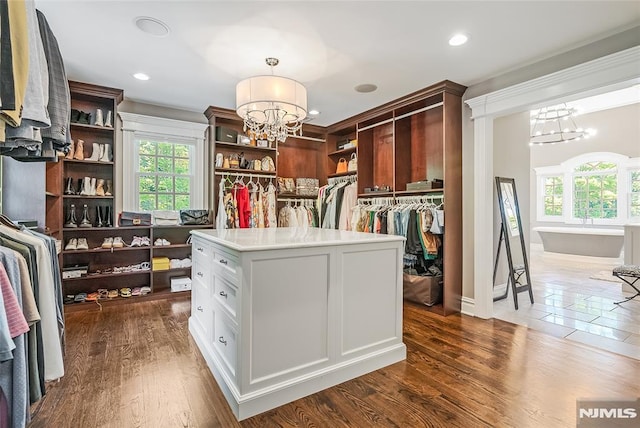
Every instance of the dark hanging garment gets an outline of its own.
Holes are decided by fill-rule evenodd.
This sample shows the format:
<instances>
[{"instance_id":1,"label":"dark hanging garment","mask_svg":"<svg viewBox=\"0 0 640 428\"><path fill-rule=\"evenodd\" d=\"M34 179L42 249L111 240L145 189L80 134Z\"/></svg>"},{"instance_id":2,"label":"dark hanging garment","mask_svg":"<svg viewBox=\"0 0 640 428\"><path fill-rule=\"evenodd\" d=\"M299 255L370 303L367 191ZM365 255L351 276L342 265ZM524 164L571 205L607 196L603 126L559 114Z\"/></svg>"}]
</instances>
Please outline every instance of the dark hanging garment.
<instances>
[{"instance_id":1,"label":"dark hanging garment","mask_svg":"<svg viewBox=\"0 0 640 428\"><path fill-rule=\"evenodd\" d=\"M48 24L46 19L40 11L36 10L43 45L48 67L49 77L49 99L47 108L51 121L51 127L41 129L43 143L49 141L53 144L53 148L64 152L68 152L70 143L69 128L71 103L70 98L70 93L66 73L62 56L56 39Z\"/></svg>"},{"instance_id":2,"label":"dark hanging garment","mask_svg":"<svg viewBox=\"0 0 640 428\"><path fill-rule=\"evenodd\" d=\"M8 13L8 7L7 0L0 0L0 108L5 109L15 109L15 92L13 70L13 64L12 49L10 33L10 25Z\"/></svg>"}]
</instances>

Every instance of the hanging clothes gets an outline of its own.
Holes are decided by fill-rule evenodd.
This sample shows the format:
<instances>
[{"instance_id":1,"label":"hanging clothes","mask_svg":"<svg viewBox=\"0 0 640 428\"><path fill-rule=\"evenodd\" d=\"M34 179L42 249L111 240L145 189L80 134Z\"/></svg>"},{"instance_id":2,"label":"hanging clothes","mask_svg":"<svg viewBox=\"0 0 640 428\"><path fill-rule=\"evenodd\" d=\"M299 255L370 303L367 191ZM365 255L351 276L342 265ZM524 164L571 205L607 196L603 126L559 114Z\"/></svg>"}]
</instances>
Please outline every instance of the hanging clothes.
<instances>
[{"instance_id":1,"label":"hanging clothes","mask_svg":"<svg viewBox=\"0 0 640 428\"><path fill-rule=\"evenodd\" d=\"M218 194L218 204L216 216L216 229L220 230L221 229L225 229L227 226L227 213L225 207L225 203L224 199L225 195L224 190L224 180L220 180Z\"/></svg>"}]
</instances>

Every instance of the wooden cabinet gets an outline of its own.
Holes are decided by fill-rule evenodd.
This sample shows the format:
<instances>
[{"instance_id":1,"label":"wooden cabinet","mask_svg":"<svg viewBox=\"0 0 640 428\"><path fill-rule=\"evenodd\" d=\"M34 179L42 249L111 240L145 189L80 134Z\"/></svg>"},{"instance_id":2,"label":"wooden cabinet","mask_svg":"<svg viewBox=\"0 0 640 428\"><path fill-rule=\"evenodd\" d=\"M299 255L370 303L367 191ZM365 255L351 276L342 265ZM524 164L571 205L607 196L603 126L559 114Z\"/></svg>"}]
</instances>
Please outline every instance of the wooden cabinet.
<instances>
[{"instance_id":1,"label":"wooden cabinet","mask_svg":"<svg viewBox=\"0 0 640 428\"><path fill-rule=\"evenodd\" d=\"M445 231L443 238L443 258L444 280L443 303L430 309L444 315L460 312L462 285L462 104L461 99L466 87L449 81L444 81L421 90L328 127L327 131L328 169L335 169L338 158L345 157L350 152L337 149L337 142L357 137L358 179L359 198L376 197L396 197L413 195L432 194L442 195L444 199ZM407 190L407 184L418 181L440 179L444 187L419 191ZM384 191L370 192L364 190L376 187L384 188Z\"/></svg>"},{"instance_id":2,"label":"wooden cabinet","mask_svg":"<svg viewBox=\"0 0 640 428\"><path fill-rule=\"evenodd\" d=\"M248 179L253 176L254 181L258 180L264 184L278 177L305 178L318 178L321 185L326 184L325 139L325 128L308 124L303 126L303 136L288 137L284 143L273 142L269 147L260 147L250 144L240 144L233 142L216 140L216 127L222 127L235 131L240 135L244 135L242 118L238 117L235 111L211 106L204 112L210 124L209 132L210 148L209 162L210 166L210 194L211 208L215 212L217 207L218 185L223 176L229 176L233 181L238 177L244 177ZM239 155L241 152L249 162L256 159L261 160L265 156L269 156L274 160L275 171L271 171L235 168L224 168L216 165L216 155L221 154L223 158L228 158L233 155ZM287 197L297 197L297 195L287 195Z\"/></svg>"},{"instance_id":3,"label":"wooden cabinet","mask_svg":"<svg viewBox=\"0 0 640 428\"><path fill-rule=\"evenodd\" d=\"M212 228L212 225L176 225L174 226L142 226L103 228L83 228L63 229L67 240L74 238L86 238L88 246L88 250L62 250L62 257L65 266L88 266L89 275L63 280L65 294L90 293L102 288L111 289L150 286L151 292L146 298L156 298L170 293L171 277L192 277L192 261L163 270L153 269L153 257L166 257L170 259L186 261L191 258L191 244L188 240L192 230ZM121 248L100 248L104 238L122 237L126 245ZM125 272L115 272L114 268L148 263L148 269L142 269ZM149 245L137 246L129 246L135 237L149 237ZM114 302L136 301L139 297L100 300L101 303ZM81 309L92 302L85 304L68 304L67 309Z\"/></svg>"}]
</instances>

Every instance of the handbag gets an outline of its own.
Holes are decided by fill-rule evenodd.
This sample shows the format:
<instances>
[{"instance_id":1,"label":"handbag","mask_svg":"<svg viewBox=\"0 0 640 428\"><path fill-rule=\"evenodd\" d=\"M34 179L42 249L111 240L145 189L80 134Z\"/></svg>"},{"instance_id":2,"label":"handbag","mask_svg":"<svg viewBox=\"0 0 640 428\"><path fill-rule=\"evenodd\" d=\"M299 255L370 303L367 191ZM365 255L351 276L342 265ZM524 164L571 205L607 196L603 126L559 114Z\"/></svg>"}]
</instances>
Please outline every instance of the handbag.
<instances>
[{"instance_id":1,"label":"handbag","mask_svg":"<svg viewBox=\"0 0 640 428\"><path fill-rule=\"evenodd\" d=\"M347 172L357 171L357 157L356 153L352 153L351 158L348 163Z\"/></svg>"},{"instance_id":2,"label":"handbag","mask_svg":"<svg viewBox=\"0 0 640 428\"><path fill-rule=\"evenodd\" d=\"M119 216L119 226L151 226L151 213L146 213L130 212L122 211Z\"/></svg>"},{"instance_id":3,"label":"handbag","mask_svg":"<svg viewBox=\"0 0 640 428\"><path fill-rule=\"evenodd\" d=\"M340 158L337 164L336 173L337 174L348 172L348 167L347 162L345 158Z\"/></svg>"},{"instance_id":4,"label":"handbag","mask_svg":"<svg viewBox=\"0 0 640 428\"><path fill-rule=\"evenodd\" d=\"M262 170L271 172L275 171L275 164L273 160L270 156L266 156L262 158L261 163Z\"/></svg>"},{"instance_id":5,"label":"handbag","mask_svg":"<svg viewBox=\"0 0 640 428\"><path fill-rule=\"evenodd\" d=\"M189 210L180 210L180 220L183 225L205 225L210 224L209 214L209 210L187 209Z\"/></svg>"},{"instance_id":6,"label":"handbag","mask_svg":"<svg viewBox=\"0 0 640 428\"><path fill-rule=\"evenodd\" d=\"M180 217L178 211L168 210L152 210L153 221L154 225L178 225Z\"/></svg>"}]
</instances>

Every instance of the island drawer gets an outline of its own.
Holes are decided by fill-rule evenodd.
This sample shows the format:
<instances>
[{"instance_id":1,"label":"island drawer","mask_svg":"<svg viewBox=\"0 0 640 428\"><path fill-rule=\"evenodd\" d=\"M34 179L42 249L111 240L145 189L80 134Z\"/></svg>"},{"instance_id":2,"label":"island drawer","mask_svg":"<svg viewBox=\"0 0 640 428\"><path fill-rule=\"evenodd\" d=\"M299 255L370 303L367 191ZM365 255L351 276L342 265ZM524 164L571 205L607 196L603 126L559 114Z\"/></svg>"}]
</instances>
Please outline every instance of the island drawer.
<instances>
[{"instance_id":1,"label":"island drawer","mask_svg":"<svg viewBox=\"0 0 640 428\"><path fill-rule=\"evenodd\" d=\"M214 276L214 299L227 310L233 319L236 320L236 309L238 288L227 279L220 275Z\"/></svg>"},{"instance_id":2,"label":"island drawer","mask_svg":"<svg viewBox=\"0 0 640 428\"><path fill-rule=\"evenodd\" d=\"M199 238L194 237L192 247L192 253L193 257L199 256L205 259L211 260L214 256L214 250L212 246L208 243Z\"/></svg>"},{"instance_id":3,"label":"island drawer","mask_svg":"<svg viewBox=\"0 0 640 428\"><path fill-rule=\"evenodd\" d=\"M214 314L213 347L216 352L220 357L224 364L224 368L231 377L235 378L237 363L237 330L232 320L227 317L222 311L216 310Z\"/></svg>"},{"instance_id":4,"label":"island drawer","mask_svg":"<svg viewBox=\"0 0 640 428\"><path fill-rule=\"evenodd\" d=\"M238 278L238 273L240 265L238 257L228 252L225 252L217 248L215 249L214 260L213 265L215 270L224 274L228 277L234 281L234 285L237 285L236 282Z\"/></svg>"}]
</instances>

